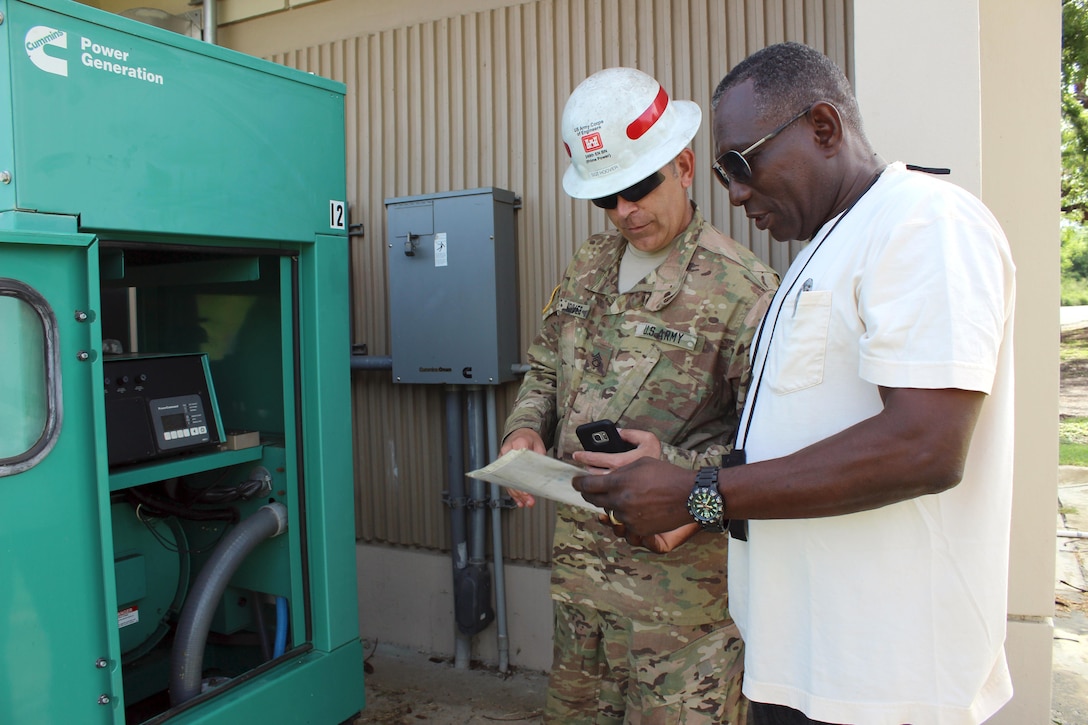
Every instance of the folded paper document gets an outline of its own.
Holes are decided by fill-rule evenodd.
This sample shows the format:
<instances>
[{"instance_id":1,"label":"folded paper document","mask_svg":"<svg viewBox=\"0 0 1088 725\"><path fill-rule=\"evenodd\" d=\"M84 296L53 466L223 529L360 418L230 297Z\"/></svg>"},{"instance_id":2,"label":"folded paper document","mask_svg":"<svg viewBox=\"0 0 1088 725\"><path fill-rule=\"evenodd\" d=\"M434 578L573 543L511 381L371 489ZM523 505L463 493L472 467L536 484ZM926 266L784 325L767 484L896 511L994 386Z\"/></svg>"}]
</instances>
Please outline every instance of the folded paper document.
<instances>
[{"instance_id":1,"label":"folded paper document","mask_svg":"<svg viewBox=\"0 0 1088 725\"><path fill-rule=\"evenodd\" d=\"M465 474L470 477L501 485L559 502L583 508L603 514L603 509L587 502L571 484L572 477L586 473L584 469L525 449L511 450L487 466Z\"/></svg>"}]
</instances>

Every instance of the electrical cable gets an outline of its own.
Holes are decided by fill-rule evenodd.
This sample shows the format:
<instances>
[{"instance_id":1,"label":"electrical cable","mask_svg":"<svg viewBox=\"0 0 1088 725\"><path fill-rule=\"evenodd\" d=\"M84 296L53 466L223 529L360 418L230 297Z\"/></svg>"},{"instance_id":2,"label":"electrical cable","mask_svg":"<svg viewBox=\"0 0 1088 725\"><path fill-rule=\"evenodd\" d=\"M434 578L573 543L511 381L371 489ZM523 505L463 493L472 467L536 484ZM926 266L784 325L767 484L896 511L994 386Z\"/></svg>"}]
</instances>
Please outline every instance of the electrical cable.
<instances>
[{"instance_id":1,"label":"electrical cable","mask_svg":"<svg viewBox=\"0 0 1088 725\"><path fill-rule=\"evenodd\" d=\"M235 523L241 518L238 510L232 507L215 509L200 509L192 508L174 500L156 496L142 489L145 487L133 487L126 490L126 495L134 507L139 503L152 515L162 518L173 516L187 520L204 521L226 521Z\"/></svg>"}]
</instances>

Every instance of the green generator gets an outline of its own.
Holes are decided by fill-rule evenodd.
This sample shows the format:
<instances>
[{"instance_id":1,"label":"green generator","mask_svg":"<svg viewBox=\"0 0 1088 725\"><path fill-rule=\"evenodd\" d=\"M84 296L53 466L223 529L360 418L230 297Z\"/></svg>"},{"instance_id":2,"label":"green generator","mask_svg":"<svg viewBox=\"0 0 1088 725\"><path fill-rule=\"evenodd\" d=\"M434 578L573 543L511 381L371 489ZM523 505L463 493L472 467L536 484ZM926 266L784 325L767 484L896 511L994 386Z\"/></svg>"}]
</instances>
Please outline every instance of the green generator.
<instances>
[{"instance_id":1,"label":"green generator","mask_svg":"<svg viewBox=\"0 0 1088 725\"><path fill-rule=\"evenodd\" d=\"M0 723L341 723L364 706L363 659L357 611L349 368L347 215L343 85L64 0L0 0L0 36L5 64L0 83L0 401Z\"/></svg>"}]
</instances>

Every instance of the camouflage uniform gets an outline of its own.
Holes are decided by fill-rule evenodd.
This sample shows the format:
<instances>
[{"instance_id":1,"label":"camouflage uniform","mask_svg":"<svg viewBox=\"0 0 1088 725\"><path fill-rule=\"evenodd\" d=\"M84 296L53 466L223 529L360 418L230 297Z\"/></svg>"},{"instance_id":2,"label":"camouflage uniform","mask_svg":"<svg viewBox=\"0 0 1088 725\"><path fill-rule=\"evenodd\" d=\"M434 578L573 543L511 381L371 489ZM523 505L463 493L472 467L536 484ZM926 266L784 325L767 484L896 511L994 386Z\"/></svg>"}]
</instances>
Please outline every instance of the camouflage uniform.
<instances>
[{"instance_id":1,"label":"camouflage uniform","mask_svg":"<svg viewBox=\"0 0 1088 725\"><path fill-rule=\"evenodd\" d=\"M718 463L731 444L748 378L748 353L754 332L778 283L775 273L747 250L712 227L696 208L691 224L675 239L670 253L658 268L623 295L617 292L619 262L626 243L618 231L594 235L578 250L544 315L541 331L528 351L530 366L502 435L524 427L537 431L560 460L581 449L574 429L583 423L607 417L622 427L653 431L663 443L663 459L693 469ZM740 643L728 615L725 565L727 536L701 531L669 554L632 547L586 510L560 505L554 542L551 598L557 601L556 652L549 692L548 717L558 722L624 722L624 707L638 708L640 683L666 700L674 678L684 723L738 721L723 713L727 701L739 701ZM730 649L737 666L719 660L718 693L705 693L714 703L690 699L698 683L675 672L699 672L709 660L705 646L669 635L678 628L701 632L703 636L733 632L714 645L716 659ZM622 635L614 641L598 642L600 631L610 632L617 617ZM638 627L646 631L653 650L636 652ZM628 722L655 722L649 712L628 712ZM605 663L585 659L600 644ZM624 671L633 667L632 683L629 688ZM700 720L694 713L713 710Z\"/></svg>"}]
</instances>

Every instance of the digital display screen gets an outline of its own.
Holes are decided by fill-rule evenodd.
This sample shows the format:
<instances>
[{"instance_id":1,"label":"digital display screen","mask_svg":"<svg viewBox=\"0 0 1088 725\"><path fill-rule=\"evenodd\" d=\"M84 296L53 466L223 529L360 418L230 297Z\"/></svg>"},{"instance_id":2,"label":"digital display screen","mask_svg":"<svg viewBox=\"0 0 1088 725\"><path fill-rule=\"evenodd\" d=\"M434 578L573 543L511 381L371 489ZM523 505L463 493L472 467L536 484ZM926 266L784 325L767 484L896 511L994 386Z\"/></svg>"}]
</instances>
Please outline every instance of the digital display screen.
<instances>
[{"instance_id":1,"label":"digital display screen","mask_svg":"<svg viewBox=\"0 0 1088 725\"><path fill-rule=\"evenodd\" d=\"M172 431L184 429L189 427L185 414L168 414L161 417L162 426L164 431Z\"/></svg>"}]
</instances>

